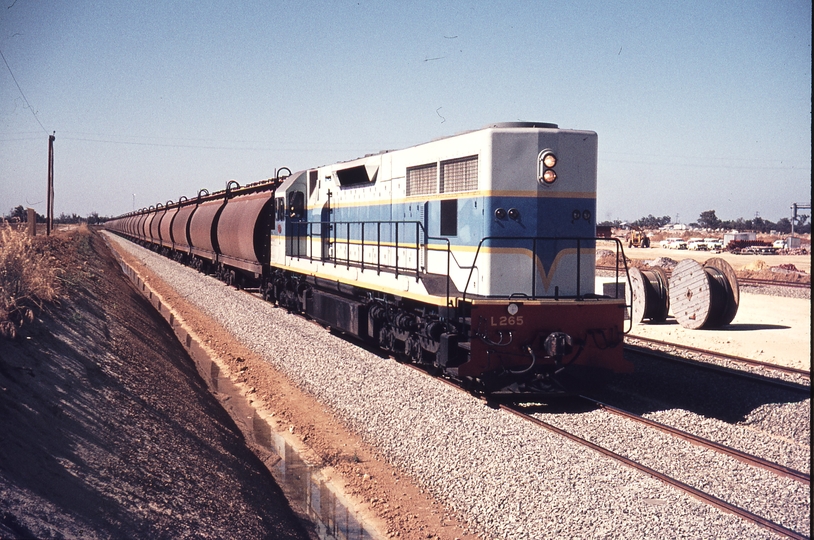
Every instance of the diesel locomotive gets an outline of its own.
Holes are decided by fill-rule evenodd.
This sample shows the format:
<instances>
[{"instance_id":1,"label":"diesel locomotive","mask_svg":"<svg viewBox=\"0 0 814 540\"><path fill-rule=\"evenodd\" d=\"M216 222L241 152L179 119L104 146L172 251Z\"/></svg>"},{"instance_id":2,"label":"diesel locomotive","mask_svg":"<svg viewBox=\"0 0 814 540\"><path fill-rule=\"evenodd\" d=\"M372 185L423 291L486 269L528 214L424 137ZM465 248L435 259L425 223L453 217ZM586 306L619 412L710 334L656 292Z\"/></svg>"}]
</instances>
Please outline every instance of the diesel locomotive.
<instances>
[{"instance_id":1,"label":"diesel locomotive","mask_svg":"<svg viewBox=\"0 0 814 540\"><path fill-rule=\"evenodd\" d=\"M626 308L623 290L611 297L595 293L597 142L595 132L561 129L549 123L515 122L497 124L403 149L291 173L284 167L274 178L243 186L231 180L223 190L168 202L112 219L107 225L111 230L242 287L256 289L265 298L341 332L375 344L403 359L428 366L476 392L518 398L558 392L562 372L601 373L630 371L622 353ZM616 240L617 260L624 261L621 244ZM625 278L624 266L616 272Z\"/></svg>"}]
</instances>

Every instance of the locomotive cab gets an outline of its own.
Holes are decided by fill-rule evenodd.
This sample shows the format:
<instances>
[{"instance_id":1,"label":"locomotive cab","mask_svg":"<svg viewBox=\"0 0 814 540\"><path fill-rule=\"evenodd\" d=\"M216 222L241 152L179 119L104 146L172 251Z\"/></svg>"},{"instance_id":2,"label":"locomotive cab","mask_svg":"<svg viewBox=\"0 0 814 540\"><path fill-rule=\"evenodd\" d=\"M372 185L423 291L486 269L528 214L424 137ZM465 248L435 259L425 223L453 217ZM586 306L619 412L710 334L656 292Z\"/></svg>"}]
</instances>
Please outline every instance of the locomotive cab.
<instances>
[{"instance_id":1,"label":"locomotive cab","mask_svg":"<svg viewBox=\"0 0 814 540\"><path fill-rule=\"evenodd\" d=\"M307 252L305 239L307 231L307 218L305 204L305 172L301 171L293 174L284 180L275 192L274 213L274 224L270 234L270 264L285 265L286 256L304 256Z\"/></svg>"}]
</instances>

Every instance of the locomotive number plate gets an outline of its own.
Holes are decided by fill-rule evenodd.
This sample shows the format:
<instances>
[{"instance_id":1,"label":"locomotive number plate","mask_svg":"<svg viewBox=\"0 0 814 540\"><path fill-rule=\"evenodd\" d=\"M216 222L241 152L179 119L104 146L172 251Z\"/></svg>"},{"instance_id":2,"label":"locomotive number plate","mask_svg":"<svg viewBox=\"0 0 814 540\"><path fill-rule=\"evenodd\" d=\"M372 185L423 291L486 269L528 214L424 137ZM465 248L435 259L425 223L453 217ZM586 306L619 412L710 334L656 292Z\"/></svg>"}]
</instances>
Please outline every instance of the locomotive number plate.
<instances>
[{"instance_id":1,"label":"locomotive number plate","mask_svg":"<svg viewBox=\"0 0 814 540\"><path fill-rule=\"evenodd\" d=\"M497 317L491 316L490 319L490 326L522 326L524 322L523 316L501 316Z\"/></svg>"}]
</instances>

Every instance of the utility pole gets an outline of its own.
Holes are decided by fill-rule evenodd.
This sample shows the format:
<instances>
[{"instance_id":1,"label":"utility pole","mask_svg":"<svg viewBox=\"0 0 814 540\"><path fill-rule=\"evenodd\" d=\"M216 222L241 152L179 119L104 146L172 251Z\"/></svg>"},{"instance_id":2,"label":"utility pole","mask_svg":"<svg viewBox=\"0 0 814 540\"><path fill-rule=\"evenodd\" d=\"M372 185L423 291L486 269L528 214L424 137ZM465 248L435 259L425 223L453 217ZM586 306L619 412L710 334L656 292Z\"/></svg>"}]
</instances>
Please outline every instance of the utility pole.
<instances>
[{"instance_id":1,"label":"utility pole","mask_svg":"<svg viewBox=\"0 0 814 540\"><path fill-rule=\"evenodd\" d=\"M55 138L55 132L49 137L48 150L48 184L47 207L47 223L46 225L47 235L50 235L53 228L53 215L54 197L53 174L53 145Z\"/></svg>"}]
</instances>

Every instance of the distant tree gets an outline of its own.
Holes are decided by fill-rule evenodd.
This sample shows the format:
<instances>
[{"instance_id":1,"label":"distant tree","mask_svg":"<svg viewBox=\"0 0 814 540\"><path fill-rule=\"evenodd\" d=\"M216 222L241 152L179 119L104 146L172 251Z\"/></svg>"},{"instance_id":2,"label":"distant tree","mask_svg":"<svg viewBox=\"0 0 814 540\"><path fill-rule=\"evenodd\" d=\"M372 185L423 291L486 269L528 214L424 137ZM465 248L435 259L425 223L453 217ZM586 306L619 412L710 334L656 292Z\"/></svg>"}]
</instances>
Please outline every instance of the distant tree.
<instances>
[{"instance_id":1,"label":"distant tree","mask_svg":"<svg viewBox=\"0 0 814 540\"><path fill-rule=\"evenodd\" d=\"M631 223L631 225L642 228L651 229L657 229L663 227L671 222L671 216L664 216L660 218L654 217L651 213L647 216L639 219Z\"/></svg>"},{"instance_id":2,"label":"distant tree","mask_svg":"<svg viewBox=\"0 0 814 540\"><path fill-rule=\"evenodd\" d=\"M599 226L608 226L612 227L617 228L621 225L622 221L618 219L611 221L607 220L597 224Z\"/></svg>"},{"instance_id":3,"label":"distant tree","mask_svg":"<svg viewBox=\"0 0 814 540\"><path fill-rule=\"evenodd\" d=\"M698 221L698 225L704 228L715 229L720 228L722 221L718 218L717 218L715 210L708 210L701 213Z\"/></svg>"},{"instance_id":4,"label":"distant tree","mask_svg":"<svg viewBox=\"0 0 814 540\"><path fill-rule=\"evenodd\" d=\"M736 230L740 232L741 231L745 231L751 229L751 222L745 222L742 217L735 220L722 221L721 225L723 228Z\"/></svg>"},{"instance_id":5,"label":"distant tree","mask_svg":"<svg viewBox=\"0 0 814 540\"><path fill-rule=\"evenodd\" d=\"M65 224L76 224L82 221L81 217L75 213L69 214L61 213L58 217L54 219L54 223Z\"/></svg>"},{"instance_id":6,"label":"distant tree","mask_svg":"<svg viewBox=\"0 0 814 540\"><path fill-rule=\"evenodd\" d=\"M809 215L798 215L794 223L794 228L795 234L807 234L811 232L811 224L807 223L809 219ZM790 227L789 230L790 233Z\"/></svg>"},{"instance_id":7,"label":"distant tree","mask_svg":"<svg viewBox=\"0 0 814 540\"><path fill-rule=\"evenodd\" d=\"M791 221L787 218L781 218L775 225L776 232L783 234L787 234L791 232Z\"/></svg>"},{"instance_id":8,"label":"distant tree","mask_svg":"<svg viewBox=\"0 0 814 540\"><path fill-rule=\"evenodd\" d=\"M16 217L20 221L27 221L27 213L25 208L21 205L18 206L12 209L8 217L13 221Z\"/></svg>"}]
</instances>

